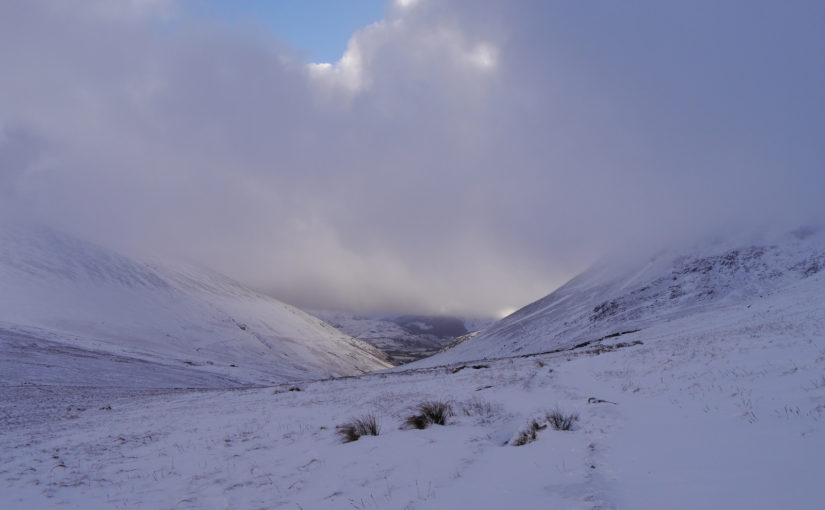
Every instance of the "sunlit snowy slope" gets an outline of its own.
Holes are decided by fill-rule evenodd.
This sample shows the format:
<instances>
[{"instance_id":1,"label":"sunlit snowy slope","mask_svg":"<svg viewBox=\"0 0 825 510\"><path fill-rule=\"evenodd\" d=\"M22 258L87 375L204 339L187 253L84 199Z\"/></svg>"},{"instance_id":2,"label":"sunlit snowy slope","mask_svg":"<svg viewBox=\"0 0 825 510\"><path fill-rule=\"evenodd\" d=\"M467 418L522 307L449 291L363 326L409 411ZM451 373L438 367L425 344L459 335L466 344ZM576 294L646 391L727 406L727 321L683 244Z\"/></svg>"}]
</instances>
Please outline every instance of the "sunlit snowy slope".
<instances>
[{"instance_id":1,"label":"sunlit snowy slope","mask_svg":"<svg viewBox=\"0 0 825 510\"><path fill-rule=\"evenodd\" d=\"M188 267L174 268L140 262L50 229L0 223L0 384L51 384L138 387L218 387L279 382L336 375L354 375L388 366L373 347L347 336L319 320L285 304L252 291L224 276L204 269Z\"/></svg>"},{"instance_id":2,"label":"sunlit snowy slope","mask_svg":"<svg viewBox=\"0 0 825 510\"><path fill-rule=\"evenodd\" d=\"M797 285L810 279L825 292L822 276L825 269L825 233L812 229L802 229L792 233L775 237L756 244L720 243L675 254L661 254L647 260L629 262L607 261L598 264L549 295L515 312L471 339L440 355L418 362L416 366L439 364L448 362L543 352L569 348L585 342L597 342L610 338L629 339L632 333L662 323L739 303L745 307L771 296L794 293Z\"/></svg>"}]
</instances>

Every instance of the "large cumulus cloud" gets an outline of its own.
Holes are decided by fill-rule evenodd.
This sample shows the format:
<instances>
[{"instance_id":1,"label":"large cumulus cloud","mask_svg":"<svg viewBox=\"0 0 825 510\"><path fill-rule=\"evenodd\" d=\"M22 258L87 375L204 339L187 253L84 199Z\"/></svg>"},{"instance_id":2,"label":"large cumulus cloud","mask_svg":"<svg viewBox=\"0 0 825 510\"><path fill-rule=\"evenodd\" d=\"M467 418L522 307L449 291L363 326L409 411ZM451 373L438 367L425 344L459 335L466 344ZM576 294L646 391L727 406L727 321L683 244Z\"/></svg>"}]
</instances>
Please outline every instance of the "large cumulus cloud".
<instances>
[{"instance_id":1,"label":"large cumulus cloud","mask_svg":"<svg viewBox=\"0 0 825 510\"><path fill-rule=\"evenodd\" d=\"M354 34L340 62L312 66L264 27L227 28L190 15L190 4L165 1L73 2L14 0L0 4L0 197L4 214L18 211L124 249L190 258L213 266L296 305L370 310L490 314L538 298L606 251L628 243L642 246L709 233L786 226L823 218L825 43L820 29L825 10L820 2L692 2L682 5L641 2L574 3L418 0L389 4L386 19Z\"/></svg>"}]
</instances>

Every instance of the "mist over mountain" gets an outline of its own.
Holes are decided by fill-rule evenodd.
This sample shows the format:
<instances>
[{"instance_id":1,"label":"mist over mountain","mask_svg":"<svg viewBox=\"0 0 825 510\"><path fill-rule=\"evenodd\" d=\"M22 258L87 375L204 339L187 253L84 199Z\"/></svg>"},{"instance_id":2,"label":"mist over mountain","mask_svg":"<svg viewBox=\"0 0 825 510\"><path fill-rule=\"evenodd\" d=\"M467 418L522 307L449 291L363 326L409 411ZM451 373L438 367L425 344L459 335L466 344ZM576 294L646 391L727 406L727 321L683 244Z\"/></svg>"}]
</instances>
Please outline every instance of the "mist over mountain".
<instances>
[{"instance_id":1,"label":"mist over mountain","mask_svg":"<svg viewBox=\"0 0 825 510\"><path fill-rule=\"evenodd\" d=\"M35 384L56 384L77 386L162 387L229 387L331 376L353 375L389 366L378 351L363 342L357 341L295 308L255 292L218 273L199 267L141 262L46 227L1 222L0 235L0 385Z\"/></svg>"},{"instance_id":2,"label":"mist over mountain","mask_svg":"<svg viewBox=\"0 0 825 510\"><path fill-rule=\"evenodd\" d=\"M630 258L604 259L545 297L526 306L445 352L417 363L417 366L493 357L531 354L549 351L560 351L601 342L630 341L643 335L646 328L691 318L701 322L703 314L729 309L734 316L746 314L751 305L772 296L781 300L784 294L791 298L802 288L825 291L825 229L807 227L763 238L761 244L739 244L740 239L726 239L678 251L667 251L632 262Z\"/></svg>"},{"instance_id":3,"label":"mist over mountain","mask_svg":"<svg viewBox=\"0 0 825 510\"><path fill-rule=\"evenodd\" d=\"M369 313L494 316L534 301L573 277L610 250L630 245L649 252L671 242L776 227L784 230L825 217L822 140L825 136L823 2L722 2L586 4L523 0L516 7L496 0L388 2L385 19L355 32L341 60L315 66L264 27L253 24L215 25L192 12L193 2L166 0L118 3L93 0L79 4L41 0L10 0L0 4L0 66L5 70L0 100L0 212L23 214L125 253L192 259L297 307Z\"/></svg>"},{"instance_id":4,"label":"mist over mountain","mask_svg":"<svg viewBox=\"0 0 825 510\"><path fill-rule=\"evenodd\" d=\"M289 2L200 0L2 0L0 15L0 508L342 509L823 510L825 439L825 2L818 0L569 1L523 0L385 0L382 18L353 32L340 59L313 63L272 17L312 39L330 36L287 20L312 18L340 29L345 17L369 3L374 17L382 0Z\"/></svg>"}]
</instances>

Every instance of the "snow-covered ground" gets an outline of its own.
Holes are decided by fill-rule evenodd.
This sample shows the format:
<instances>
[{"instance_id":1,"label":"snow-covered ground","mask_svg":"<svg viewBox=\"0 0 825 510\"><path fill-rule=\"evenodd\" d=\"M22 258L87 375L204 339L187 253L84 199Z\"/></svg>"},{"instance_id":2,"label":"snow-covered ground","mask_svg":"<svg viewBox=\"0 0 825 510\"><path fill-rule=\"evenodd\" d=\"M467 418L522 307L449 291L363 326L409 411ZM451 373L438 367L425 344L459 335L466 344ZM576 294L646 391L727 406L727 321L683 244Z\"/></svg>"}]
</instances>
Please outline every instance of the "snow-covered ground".
<instances>
[{"instance_id":1,"label":"snow-covered ground","mask_svg":"<svg viewBox=\"0 0 825 510\"><path fill-rule=\"evenodd\" d=\"M203 268L163 265L139 261L44 227L0 222L0 384L70 384L135 387L222 387L244 385L276 384L293 379L358 374L388 366L376 349L341 332L295 308L255 292L226 277Z\"/></svg>"},{"instance_id":2,"label":"snow-covered ground","mask_svg":"<svg viewBox=\"0 0 825 510\"><path fill-rule=\"evenodd\" d=\"M0 364L0 508L145 508L442 509L446 508L683 509L825 509L825 257L821 235L798 233L773 244L733 248L712 247L680 257L658 257L636 267L597 266L547 297L523 309L453 349L416 363L355 377L320 379L309 377L276 386L219 388L192 390L158 387L215 375L190 365L165 366L166 361L93 348L85 339L31 332L17 323L3 325ZM445 424L414 431L401 426L424 401L448 402L455 414ZM379 421L380 433L343 444L335 428L371 414ZM555 430L547 424L549 411L579 416L571 431ZM21 383L30 369L39 379Z\"/></svg>"},{"instance_id":3,"label":"snow-covered ground","mask_svg":"<svg viewBox=\"0 0 825 510\"><path fill-rule=\"evenodd\" d=\"M45 387L3 387L0 415L0 508L293 508L314 509L368 508L683 509L710 508L735 509L825 509L825 311L822 272L752 301L717 306L687 316L648 325L643 330L555 353L387 372L267 388L161 392ZM412 407L428 398L450 401L456 414L446 426L431 425L427 430L400 430ZM555 408L580 415L573 431L539 430L535 441L521 446L506 445L535 417L542 426L544 412ZM369 413L378 417L382 433L342 445L334 427ZM591 397L612 402L587 403Z\"/></svg>"}]
</instances>

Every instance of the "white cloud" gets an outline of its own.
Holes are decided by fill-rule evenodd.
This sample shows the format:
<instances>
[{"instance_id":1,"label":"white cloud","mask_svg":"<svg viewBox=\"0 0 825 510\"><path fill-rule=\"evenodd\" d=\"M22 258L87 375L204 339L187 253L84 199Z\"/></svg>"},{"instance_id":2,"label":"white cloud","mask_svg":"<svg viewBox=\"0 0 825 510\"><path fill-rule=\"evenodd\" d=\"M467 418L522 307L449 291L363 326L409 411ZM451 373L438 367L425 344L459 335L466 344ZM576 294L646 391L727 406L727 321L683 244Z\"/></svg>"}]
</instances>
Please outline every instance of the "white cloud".
<instances>
[{"instance_id":1,"label":"white cloud","mask_svg":"<svg viewBox=\"0 0 825 510\"><path fill-rule=\"evenodd\" d=\"M477 45L468 55L468 59L479 68L486 70L495 68L498 60L498 53L495 47L491 45L482 43Z\"/></svg>"},{"instance_id":2,"label":"white cloud","mask_svg":"<svg viewBox=\"0 0 825 510\"><path fill-rule=\"evenodd\" d=\"M365 72L362 53L358 39L354 37L349 43L345 52L339 61L334 64L328 63L311 63L307 65L310 72L310 77L323 87L341 89L352 94L362 91L369 87L369 80Z\"/></svg>"},{"instance_id":3,"label":"white cloud","mask_svg":"<svg viewBox=\"0 0 825 510\"><path fill-rule=\"evenodd\" d=\"M353 307L364 310L476 312L492 314L541 296L609 248L623 244L639 245L704 230L821 217L823 105L824 72L812 63L824 52L822 37L794 19L816 19L815 12L785 10L771 5L745 12L726 5L702 8L678 4L651 11L632 3L596 8L575 3L464 1L419 2L412 8L391 9L387 19L355 33L341 60L305 67L252 35L200 25L173 3L141 4L108 15L97 10L103 3L0 2L0 68L5 69L0 97L0 203L114 244L196 258L299 305ZM155 18L177 8L178 22L159 31ZM765 25L776 37L764 40Z\"/></svg>"},{"instance_id":4,"label":"white cloud","mask_svg":"<svg viewBox=\"0 0 825 510\"><path fill-rule=\"evenodd\" d=\"M382 73L383 60L393 54L397 60L389 66L406 66L411 73L425 71L418 66L442 65L455 69L465 66L484 71L492 71L498 66L499 50L493 43L481 41L465 32L456 23L438 23L426 18L421 19L406 11L391 14L388 19L374 23L355 33L350 40L347 48L340 60L334 63L312 63L307 66L311 77L324 91L332 90L352 95L367 91L372 87L375 73Z\"/></svg>"},{"instance_id":5,"label":"white cloud","mask_svg":"<svg viewBox=\"0 0 825 510\"><path fill-rule=\"evenodd\" d=\"M400 6L402 8L411 8L418 4L422 0L395 0L396 5Z\"/></svg>"}]
</instances>

